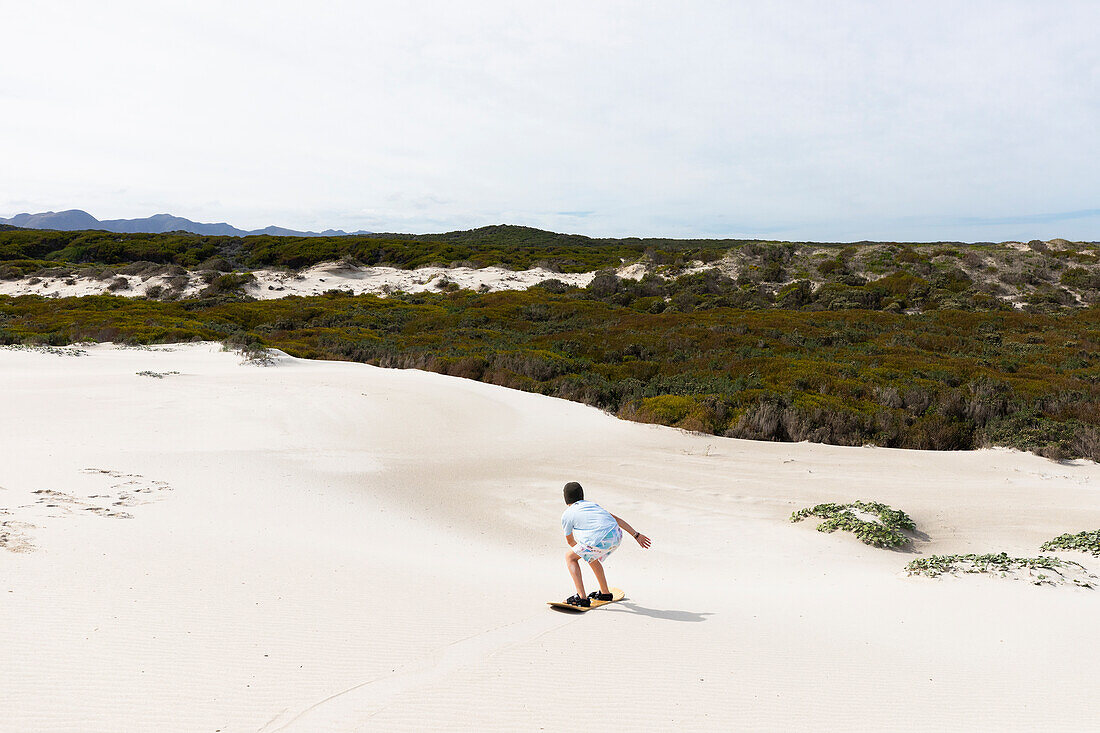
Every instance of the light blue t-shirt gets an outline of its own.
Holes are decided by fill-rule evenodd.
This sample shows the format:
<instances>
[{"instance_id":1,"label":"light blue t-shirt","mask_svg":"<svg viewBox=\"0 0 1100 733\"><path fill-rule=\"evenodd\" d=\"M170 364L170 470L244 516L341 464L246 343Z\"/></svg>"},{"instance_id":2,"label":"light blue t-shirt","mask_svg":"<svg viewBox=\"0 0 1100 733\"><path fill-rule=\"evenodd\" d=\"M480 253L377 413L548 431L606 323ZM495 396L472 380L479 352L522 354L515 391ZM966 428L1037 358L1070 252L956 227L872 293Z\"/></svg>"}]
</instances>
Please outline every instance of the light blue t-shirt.
<instances>
[{"instance_id":1,"label":"light blue t-shirt","mask_svg":"<svg viewBox=\"0 0 1100 733\"><path fill-rule=\"evenodd\" d=\"M565 535L573 534L575 541L584 544L591 544L600 540L613 528L617 526L617 522L611 514L594 502L584 500L580 500L568 506L564 512L561 519L562 525Z\"/></svg>"}]
</instances>

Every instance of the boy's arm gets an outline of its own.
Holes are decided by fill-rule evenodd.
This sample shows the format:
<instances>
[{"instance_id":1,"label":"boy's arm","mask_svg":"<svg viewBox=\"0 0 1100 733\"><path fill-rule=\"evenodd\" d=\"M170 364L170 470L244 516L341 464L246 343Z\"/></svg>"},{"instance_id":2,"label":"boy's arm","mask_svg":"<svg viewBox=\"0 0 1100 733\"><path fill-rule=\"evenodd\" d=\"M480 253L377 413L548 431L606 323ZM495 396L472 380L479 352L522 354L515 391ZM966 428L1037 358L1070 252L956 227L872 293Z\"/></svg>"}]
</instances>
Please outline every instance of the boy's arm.
<instances>
[{"instance_id":1,"label":"boy's arm","mask_svg":"<svg viewBox=\"0 0 1100 733\"><path fill-rule=\"evenodd\" d=\"M612 516L623 530L633 536L641 547L645 548L649 548L651 544L651 540L646 536L635 530L631 525L621 518L613 514L610 516Z\"/></svg>"},{"instance_id":2,"label":"boy's arm","mask_svg":"<svg viewBox=\"0 0 1100 733\"><path fill-rule=\"evenodd\" d=\"M565 536L567 542L570 547L575 546L576 542L574 538L572 533L570 533Z\"/></svg>"}]
</instances>

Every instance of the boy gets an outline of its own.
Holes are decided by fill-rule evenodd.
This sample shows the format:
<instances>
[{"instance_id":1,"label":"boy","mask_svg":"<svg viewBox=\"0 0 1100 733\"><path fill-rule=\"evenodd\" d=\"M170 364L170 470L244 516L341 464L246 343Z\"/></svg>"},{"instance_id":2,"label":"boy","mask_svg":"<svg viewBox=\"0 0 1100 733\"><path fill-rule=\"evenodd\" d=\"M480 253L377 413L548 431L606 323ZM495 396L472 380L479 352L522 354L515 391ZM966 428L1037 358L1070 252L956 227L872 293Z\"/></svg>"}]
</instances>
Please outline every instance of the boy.
<instances>
[{"instance_id":1,"label":"boy","mask_svg":"<svg viewBox=\"0 0 1100 733\"><path fill-rule=\"evenodd\" d=\"M611 601L612 595L605 578L602 562L620 545L623 530L631 534L642 548L647 548L651 545L650 539L636 531L624 520L608 512L595 503L584 500L583 489L578 482L568 482L564 488L564 498L567 508L560 519L570 548L566 554L567 566L578 594L566 599L565 603L581 607L591 607L591 599ZM578 559L587 561L601 589L586 596Z\"/></svg>"}]
</instances>

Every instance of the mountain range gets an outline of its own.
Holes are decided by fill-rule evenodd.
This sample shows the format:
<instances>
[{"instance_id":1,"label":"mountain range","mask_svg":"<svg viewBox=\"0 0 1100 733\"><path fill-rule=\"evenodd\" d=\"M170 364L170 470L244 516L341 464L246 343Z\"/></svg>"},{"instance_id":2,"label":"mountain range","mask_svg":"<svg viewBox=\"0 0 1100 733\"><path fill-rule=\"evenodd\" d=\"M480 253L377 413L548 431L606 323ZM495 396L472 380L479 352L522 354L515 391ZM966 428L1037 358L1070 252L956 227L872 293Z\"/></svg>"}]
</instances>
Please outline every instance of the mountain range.
<instances>
[{"instance_id":1,"label":"mountain range","mask_svg":"<svg viewBox=\"0 0 1100 733\"><path fill-rule=\"evenodd\" d=\"M8 219L0 218L0 225L4 224L24 228L68 231L79 230L103 230L121 233L161 233L175 231L184 231L197 234L238 236L259 235L292 236L343 236L371 233L364 231L346 232L342 230L327 229L321 232L298 231L275 226L254 230L243 230L226 223L202 223L169 214L158 214L144 218L128 219L100 220L82 210L74 209L58 212L22 213Z\"/></svg>"}]
</instances>

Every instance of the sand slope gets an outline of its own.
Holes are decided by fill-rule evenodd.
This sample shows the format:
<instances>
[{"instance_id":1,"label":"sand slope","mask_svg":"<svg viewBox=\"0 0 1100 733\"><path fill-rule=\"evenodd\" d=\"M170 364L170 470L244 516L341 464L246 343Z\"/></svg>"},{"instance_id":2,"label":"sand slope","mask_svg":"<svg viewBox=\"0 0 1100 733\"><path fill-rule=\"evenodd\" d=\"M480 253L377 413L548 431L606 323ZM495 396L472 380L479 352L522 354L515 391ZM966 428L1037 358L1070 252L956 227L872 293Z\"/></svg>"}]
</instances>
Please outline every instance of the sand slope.
<instances>
[{"instance_id":1,"label":"sand slope","mask_svg":"<svg viewBox=\"0 0 1100 733\"><path fill-rule=\"evenodd\" d=\"M93 346L82 356L0 349L1 518L13 539L0 552L0 641L8 664L0 682L0 731L552 730L609 719L624 730L849 729L1081 730L1100 727L1093 661L1100 655L1100 591L974 577L933 580L905 577L900 569L914 554L867 548L843 533L826 535L786 520L792 510L821 500L882 500L909 512L929 538L914 549L922 553L998 551L1034 555L1042 541L1062 532L1100 528L1100 466L1055 463L1006 450L955 454L737 441L618 421L585 406L427 373L280 357L274 367L254 367L208 343L144 350ZM562 560L560 486L570 479L654 539L649 552L628 543L608 561L609 580L627 590L627 601L580 616L556 614L543 603L572 593ZM1100 562L1068 554L1096 573Z\"/></svg>"}]
</instances>

